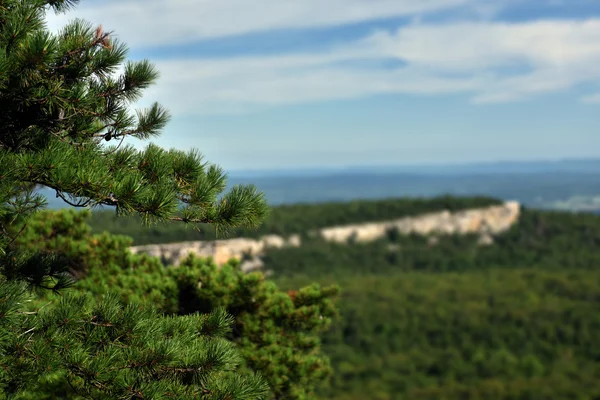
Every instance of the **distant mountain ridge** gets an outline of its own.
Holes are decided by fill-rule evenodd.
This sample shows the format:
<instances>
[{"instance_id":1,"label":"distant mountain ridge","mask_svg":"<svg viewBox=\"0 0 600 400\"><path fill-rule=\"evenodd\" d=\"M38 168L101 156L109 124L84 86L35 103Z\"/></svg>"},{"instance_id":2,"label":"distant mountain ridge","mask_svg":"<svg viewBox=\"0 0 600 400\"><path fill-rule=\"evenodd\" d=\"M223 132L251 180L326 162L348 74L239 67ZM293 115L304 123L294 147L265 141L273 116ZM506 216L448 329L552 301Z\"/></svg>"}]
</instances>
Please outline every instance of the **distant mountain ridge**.
<instances>
[{"instance_id":1,"label":"distant mountain ridge","mask_svg":"<svg viewBox=\"0 0 600 400\"><path fill-rule=\"evenodd\" d=\"M508 161L438 164L428 164L368 166L317 167L305 168L279 169L245 170L234 170L229 173L230 177L238 179L284 177L312 177L345 174L359 174L363 173L372 174L415 174L420 175L425 174L444 175L493 173L491 174L522 173L577 172L582 173L600 173L600 158L572 159L566 158L557 160L521 161Z\"/></svg>"},{"instance_id":2,"label":"distant mountain ridge","mask_svg":"<svg viewBox=\"0 0 600 400\"><path fill-rule=\"evenodd\" d=\"M395 197L432 197L449 194L455 196L486 196L507 200L517 200L526 207L590 211L600 210L600 159L480 163L441 166L352 167L331 169L319 168L300 170L259 171L233 172L229 174L229 187L238 184L254 184L265 193L270 204L317 203L358 199L375 199ZM49 208L67 208L66 204L55 197L53 190L43 189L42 193L48 198Z\"/></svg>"}]
</instances>

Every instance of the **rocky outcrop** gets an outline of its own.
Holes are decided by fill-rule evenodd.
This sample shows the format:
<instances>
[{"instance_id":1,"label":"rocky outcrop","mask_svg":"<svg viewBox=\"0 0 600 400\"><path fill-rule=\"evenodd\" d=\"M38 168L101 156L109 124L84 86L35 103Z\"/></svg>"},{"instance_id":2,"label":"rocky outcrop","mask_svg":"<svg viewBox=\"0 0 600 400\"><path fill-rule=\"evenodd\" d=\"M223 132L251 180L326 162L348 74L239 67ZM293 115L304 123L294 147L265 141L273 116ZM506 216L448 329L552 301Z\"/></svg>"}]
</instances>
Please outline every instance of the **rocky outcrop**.
<instances>
[{"instance_id":1,"label":"rocky outcrop","mask_svg":"<svg viewBox=\"0 0 600 400\"><path fill-rule=\"evenodd\" d=\"M312 232L328 241L342 243L374 241L388 235L391 230L401 234L414 234L431 236L430 242L434 245L436 236L454 234L478 234L480 238L479 243L483 245L493 244L493 237L509 229L517 222L520 214L520 205L516 202L508 202L501 205L484 208L466 210L453 213L444 211L411 217L406 217L391 221L367 223L325 228ZM201 257L211 257L219 266L233 258L242 260L242 269L246 271L262 268L260 256L270 248L298 247L302 244L299 234L285 238L275 235L267 235L258 239L240 238L212 241L199 241L130 247L132 253L143 253L160 258L166 265L178 265L181 260L191 253Z\"/></svg>"},{"instance_id":2,"label":"rocky outcrop","mask_svg":"<svg viewBox=\"0 0 600 400\"><path fill-rule=\"evenodd\" d=\"M516 202L508 202L501 205L478 209L471 209L452 213L445 211L398 219L393 221L351 225L327 228L320 230L321 237L332 242L345 243L350 241L367 242L379 239L387 235L390 230L396 230L402 234L434 235L439 234L478 234L482 236L492 236L503 232L510 228L518 219L520 212L520 205Z\"/></svg>"},{"instance_id":3,"label":"rocky outcrop","mask_svg":"<svg viewBox=\"0 0 600 400\"><path fill-rule=\"evenodd\" d=\"M130 251L135 254L142 253L160 258L165 265L178 265L180 261L187 257L191 253L201 257L212 257L216 264L221 265L233 258L244 260L242 267L245 270L250 270L258 268L262 266L258 257L264 253L268 248L297 247L301 244L299 235L293 235L286 239L276 235L267 235L257 240L246 238L238 238L225 240L207 241L193 241L178 243L147 245L130 247Z\"/></svg>"}]
</instances>

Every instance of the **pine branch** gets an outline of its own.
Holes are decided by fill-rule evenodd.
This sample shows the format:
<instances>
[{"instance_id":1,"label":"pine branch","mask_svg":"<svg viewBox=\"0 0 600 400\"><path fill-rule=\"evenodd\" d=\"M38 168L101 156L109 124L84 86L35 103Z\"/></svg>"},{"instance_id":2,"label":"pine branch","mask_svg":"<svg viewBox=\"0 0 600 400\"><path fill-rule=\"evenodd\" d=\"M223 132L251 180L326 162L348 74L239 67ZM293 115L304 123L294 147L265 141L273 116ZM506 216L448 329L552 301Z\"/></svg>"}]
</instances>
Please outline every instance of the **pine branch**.
<instances>
[{"instance_id":1,"label":"pine branch","mask_svg":"<svg viewBox=\"0 0 600 400\"><path fill-rule=\"evenodd\" d=\"M38 248L23 237L31 232L30 217L46 204L33 191L39 186L51 188L62 201L74 207L115 206L118 215L136 212L148 221L177 221L198 224L213 223L219 226L256 226L269 210L263 195L251 187L236 187L226 194L226 176L220 168L203 163L198 152L166 151L152 144L141 152L122 145L126 136L144 140L159 135L170 118L169 112L155 102L150 108L130 114L127 106L159 78L157 70L147 61L125 63L124 72L118 76L114 73L125 60L127 48L112 37L112 33L81 20L72 21L55 36L46 30L43 19L46 5L61 13L79 3L74 0L25 0L0 2L0 255L0 390L9 397L47 398L44 387L56 384L70 396L93 398L164 398L167 393L178 399L265 399L268 391L263 379L252 375L238 375L242 359L234 345L223 337L233 321L222 311L203 316L168 317L132 304L125 306L110 295L98 302L86 296L47 294L57 301L42 310L25 309L21 301L36 288L58 293L74 283L70 275L85 276L88 265L80 256L69 258L50 248ZM118 146L105 149L100 142L120 139Z\"/></svg>"}]
</instances>

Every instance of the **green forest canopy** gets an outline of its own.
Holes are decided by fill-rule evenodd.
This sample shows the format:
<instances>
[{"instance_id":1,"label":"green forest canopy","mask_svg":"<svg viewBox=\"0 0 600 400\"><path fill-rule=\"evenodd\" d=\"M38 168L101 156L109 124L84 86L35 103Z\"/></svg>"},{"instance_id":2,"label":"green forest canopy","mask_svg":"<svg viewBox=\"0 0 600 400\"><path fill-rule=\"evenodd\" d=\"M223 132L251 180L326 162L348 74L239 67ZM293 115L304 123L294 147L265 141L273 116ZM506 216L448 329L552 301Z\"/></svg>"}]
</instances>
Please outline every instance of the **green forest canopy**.
<instances>
[{"instance_id":1,"label":"green forest canopy","mask_svg":"<svg viewBox=\"0 0 600 400\"><path fill-rule=\"evenodd\" d=\"M332 385L321 389L321 398L338 400L447 399L596 399L600 394L600 355L596 340L600 333L600 217L590 214L546 211L524 209L517 225L497 238L492 246L478 246L476 236L442 236L434 247L424 237L393 235L372 243L348 245L305 238L301 247L270 250L264 258L265 268L272 272L271 277L282 289L292 289L315 282L325 285L336 283L343 289L339 304L341 316L323 337L323 351L330 357L334 372ZM454 207L481 206L498 203L491 198L485 201L447 197L441 206L436 201L396 199L347 203L276 207L262 232L271 233L268 226L283 227L290 232L298 232L311 223L318 224L334 212L336 224L391 218Z\"/></svg>"}]
</instances>

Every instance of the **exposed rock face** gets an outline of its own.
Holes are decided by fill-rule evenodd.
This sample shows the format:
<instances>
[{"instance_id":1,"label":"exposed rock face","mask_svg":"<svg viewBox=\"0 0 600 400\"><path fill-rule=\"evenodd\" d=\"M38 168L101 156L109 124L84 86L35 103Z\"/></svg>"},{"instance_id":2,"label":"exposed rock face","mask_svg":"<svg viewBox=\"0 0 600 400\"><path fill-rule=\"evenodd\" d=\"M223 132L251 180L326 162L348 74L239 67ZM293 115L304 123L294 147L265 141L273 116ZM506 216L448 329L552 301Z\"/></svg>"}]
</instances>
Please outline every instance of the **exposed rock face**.
<instances>
[{"instance_id":1,"label":"exposed rock face","mask_svg":"<svg viewBox=\"0 0 600 400\"><path fill-rule=\"evenodd\" d=\"M520 212L520 205L516 202L508 202L502 205L485 208L468 210L452 213L445 211L412 217L403 218L393 221L377 223L359 224L320 229L321 236L327 240L340 243L346 243L350 240L361 242L368 242L384 237L389 230L397 229L399 233L424 235L439 234L466 234L473 233L483 235L493 235L501 233L509 229L518 219Z\"/></svg>"},{"instance_id":2,"label":"exposed rock face","mask_svg":"<svg viewBox=\"0 0 600 400\"><path fill-rule=\"evenodd\" d=\"M520 214L520 204L516 202L507 202L502 205L485 208L468 210L452 213L445 211L384 222L357 224L326 228L313 232L326 240L340 243L373 241L385 237L391 229L403 234L435 235L462 234L480 234L480 244L488 245L493 243L493 236L506 231L517 222ZM132 253L143 253L161 258L164 264L176 265L189 254L193 253L201 257L212 257L216 264L222 265L232 258L243 260L241 269L248 271L261 268L260 256L269 248L298 247L302 244L299 234L285 238L275 235L266 235L259 239L238 238L226 240L208 241L197 241L167 244L138 246L130 247Z\"/></svg>"},{"instance_id":3,"label":"exposed rock face","mask_svg":"<svg viewBox=\"0 0 600 400\"><path fill-rule=\"evenodd\" d=\"M178 265L180 261L192 253L200 257L212 257L215 263L219 265L225 264L229 260L233 258L244 260L242 267L243 270L250 270L258 268L262 266L258 258L267 248L297 247L301 244L299 235L292 235L288 240L276 235L267 235L258 240L246 238L238 238L225 240L207 241L193 241L178 243L147 245L130 247L132 253L143 253L161 258L163 263L169 265Z\"/></svg>"}]
</instances>

